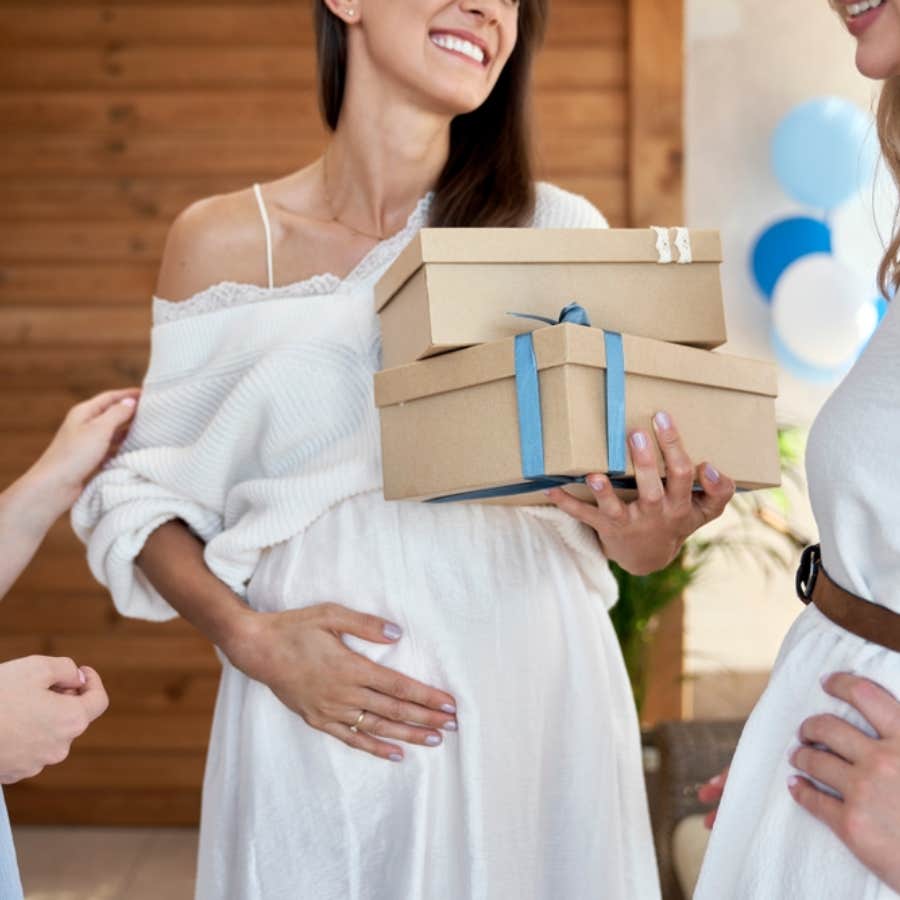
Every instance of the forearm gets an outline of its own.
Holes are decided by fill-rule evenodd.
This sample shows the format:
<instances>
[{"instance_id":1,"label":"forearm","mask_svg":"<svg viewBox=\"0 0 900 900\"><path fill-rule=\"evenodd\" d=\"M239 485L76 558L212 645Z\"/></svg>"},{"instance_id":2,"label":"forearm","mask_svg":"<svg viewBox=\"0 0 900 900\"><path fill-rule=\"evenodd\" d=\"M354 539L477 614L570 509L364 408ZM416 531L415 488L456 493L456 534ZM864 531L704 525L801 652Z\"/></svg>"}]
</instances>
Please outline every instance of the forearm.
<instances>
[{"instance_id":1,"label":"forearm","mask_svg":"<svg viewBox=\"0 0 900 900\"><path fill-rule=\"evenodd\" d=\"M163 525L151 534L135 562L156 590L179 614L228 655L249 626L253 614L241 598L209 570L203 557L204 544L180 521L172 521Z\"/></svg>"},{"instance_id":2,"label":"forearm","mask_svg":"<svg viewBox=\"0 0 900 900\"><path fill-rule=\"evenodd\" d=\"M66 509L66 504L51 481L33 468L0 494L0 600L4 596L35 554L51 526Z\"/></svg>"}]
</instances>

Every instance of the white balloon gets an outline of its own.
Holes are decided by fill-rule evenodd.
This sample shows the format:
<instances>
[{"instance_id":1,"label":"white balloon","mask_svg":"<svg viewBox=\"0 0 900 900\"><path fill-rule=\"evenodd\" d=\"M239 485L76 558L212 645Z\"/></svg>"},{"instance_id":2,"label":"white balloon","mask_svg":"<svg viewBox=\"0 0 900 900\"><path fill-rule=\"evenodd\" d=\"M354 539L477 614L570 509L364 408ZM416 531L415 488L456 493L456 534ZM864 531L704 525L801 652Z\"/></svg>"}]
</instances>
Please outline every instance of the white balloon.
<instances>
[{"instance_id":1,"label":"white balloon","mask_svg":"<svg viewBox=\"0 0 900 900\"><path fill-rule=\"evenodd\" d=\"M776 285L772 304L773 326L778 337L787 349L803 363L825 370L842 368L853 362L877 326L877 312L873 303L869 285L859 274L829 254L813 254L801 258L786 269Z\"/></svg>"},{"instance_id":2,"label":"white balloon","mask_svg":"<svg viewBox=\"0 0 900 900\"><path fill-rule=\"evenodd\" d=\"M880 160L874 181L870 181L834 212L830 222L832 233L832 249L836 259L858 272L872 286L873 298L877 292L876 284L878 268L894 229L894 222L898 207L898 194L896 186L884 162Z\"/></svg>"}]
</instances>

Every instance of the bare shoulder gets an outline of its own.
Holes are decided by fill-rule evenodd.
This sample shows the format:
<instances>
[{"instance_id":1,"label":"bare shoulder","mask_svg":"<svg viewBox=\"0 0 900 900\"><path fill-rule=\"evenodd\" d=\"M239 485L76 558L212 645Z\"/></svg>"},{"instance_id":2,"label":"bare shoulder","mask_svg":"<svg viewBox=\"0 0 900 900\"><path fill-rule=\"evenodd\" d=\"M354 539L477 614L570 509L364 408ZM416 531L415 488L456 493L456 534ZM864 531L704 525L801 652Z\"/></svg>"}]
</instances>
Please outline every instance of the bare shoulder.
<instances>
[{"instance_id":1,"label":"bare shoulder","mask_svg":"<svg viewBox=\"0 0 900 900\"><path fill-rule=\"evenodd\" d=\"M179 213L168 231L155 290L156 296L171 301L184 300L213 285L225 281L259 284L266 284L265 232L252 187L235 192L217 195L196 201Z\"/></svg>"}]
</instances>

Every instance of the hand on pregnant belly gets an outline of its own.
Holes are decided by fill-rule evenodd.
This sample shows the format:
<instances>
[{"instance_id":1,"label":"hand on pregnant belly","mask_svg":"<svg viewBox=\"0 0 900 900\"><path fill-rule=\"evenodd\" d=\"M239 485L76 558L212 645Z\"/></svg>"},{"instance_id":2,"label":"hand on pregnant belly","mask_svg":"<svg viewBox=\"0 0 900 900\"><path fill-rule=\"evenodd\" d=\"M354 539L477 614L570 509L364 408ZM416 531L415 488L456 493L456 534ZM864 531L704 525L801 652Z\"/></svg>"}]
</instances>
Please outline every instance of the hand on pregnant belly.
<instances>
[{"instance_id":1,"label":"hand on pregnant belly","mask_svg":"<svg viewBox=\"0 0 900 900\"><path fill-rule=\"evenodd\" d=\"M833 831L864 864L895 891L900 891L900 716L900 702L878 685L866 679L844 673L831 675L824 683L826 692L854 707L870 724L878 736L874 738L839 717L825 714L812 717L803 722L799 735L803 745L792 754L791 762L803 773L838 792L842 799L826 794L805 777L791 776L789 788L794 799Z\"/></svg>"},{"instance_id":2,"label":"hand on pregnant belly","mask_svg":"<svg viewBox=\"0 0 900 900\"><path fill-rule=\"evenodd\" d=\"M277 613L252 613L246 617L244 630L227 652L230 661L248 676L267 685L283 704L301 716L310 726L377 757L398 762L403 760L403 750L391 740L437 747L442 741L441 730L456 730L456 705L453 696L379 665L348 648L341 637L346 634L379 644L390 644L402 639L399 627L373 615L360 613L337 604L328 603Z\"/></svg>"},{"instance_id":3,"label":"hand on pregnant belly","mask_svg":"<svg viewBox=\"0 0 900 900\"><path fill-rule=\"evenodd\" d=\"M693 491L695 467L683 446L675 424L665 412L659 412L652 421L666 469L666 482L664 486L658 469L656 455L648 435L639 429L629 435L629 451L633 461L639 498L626 504L614 493L608 477L602 474L587 475L587 483L594 493L597 505L582 502L558 487L548 491L549 498L561 509L594 529L607 556L632 574L643 575L663 568L675 558L686 538L700 527L721 515L736 490L734 483L708 463L700 464L695 473L703 491Z\"/></svg>"}]
</instances>

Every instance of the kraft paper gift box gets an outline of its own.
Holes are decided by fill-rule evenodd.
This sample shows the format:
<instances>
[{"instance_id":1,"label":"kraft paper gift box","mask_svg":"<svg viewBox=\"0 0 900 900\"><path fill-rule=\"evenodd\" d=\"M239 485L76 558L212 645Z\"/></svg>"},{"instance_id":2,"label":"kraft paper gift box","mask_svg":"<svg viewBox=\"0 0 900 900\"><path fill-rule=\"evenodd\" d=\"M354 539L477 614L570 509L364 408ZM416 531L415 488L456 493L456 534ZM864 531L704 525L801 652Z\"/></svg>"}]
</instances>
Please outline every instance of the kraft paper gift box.
<instances>
[{"instance_id":1,"label":"kraft paper gift box","mask_svg":"<svg viewBox=\"0 0 900 900\"><path fill-rule=\"evenodd\" d=\"M593 495L578 479L592 472L611 472L618 490L633 488L633 467L625 445L627 432L636 427L651 430L651 417L662 408L674 417L688 453L695 462L710 461L746 490L780 484L774 401L778 388L773 364L566 323L376 373L375 398L380 410L385 498L390 500L447 498L535 504L548 502L542 489L552 484L572 481L565 488L587 500Z\"/></svg>"},{"instance_id":2,"label":"kraft paper gift box","mask_svg":"<svg viewBox=\"0 0 900 900\"><path fill-rule=\"evenodd\" d=\"M721 244L718 232L686 229L427 229L421 230L380 279L375 288L375 303L380 318L384 368L394 367L443 352L507 337L535 328L534 323L504 315L510 308L555 317L561 307L574 300L587 310L595 326L630 334L707 348L717 347L727 341L720 278Z\"/></svg>"}]
</instances>

